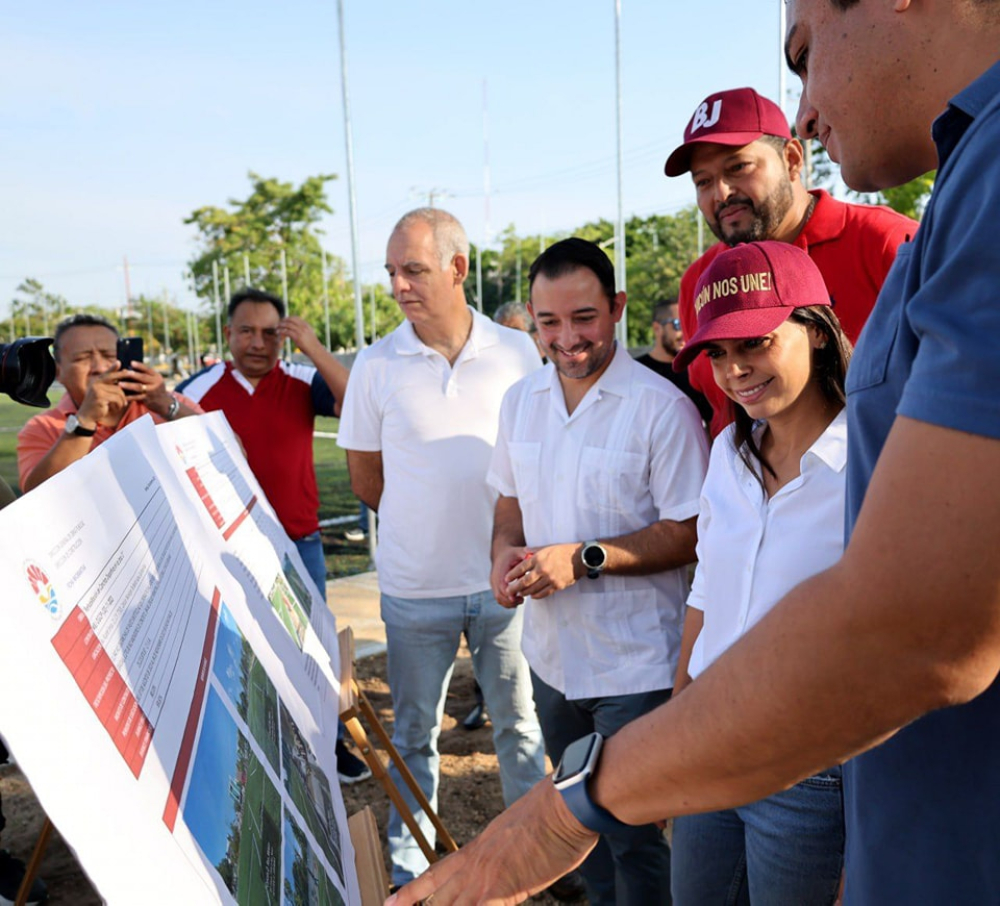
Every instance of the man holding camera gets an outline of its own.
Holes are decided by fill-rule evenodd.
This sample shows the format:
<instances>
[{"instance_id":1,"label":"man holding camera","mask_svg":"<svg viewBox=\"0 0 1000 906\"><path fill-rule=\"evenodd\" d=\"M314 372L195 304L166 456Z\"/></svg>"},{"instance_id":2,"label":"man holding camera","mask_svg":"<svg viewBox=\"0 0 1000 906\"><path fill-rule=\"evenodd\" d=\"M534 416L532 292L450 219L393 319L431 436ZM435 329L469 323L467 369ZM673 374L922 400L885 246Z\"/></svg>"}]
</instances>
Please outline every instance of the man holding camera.
<instances>
[{"instance_id":1,"label":"man holding camera","mask_svg":"<svg viewBox=\"0 0 1000 906\"><path fill-rule=\"evenodd\" d=\"M56 328L52 351L56 364L56 377L66 391L58 405L31 418L18 435L17 451L20 486L23 492L29 491L78 460L122 428L149 413L157 423L202 412L201 408L188 398L168 391L160 374L145 363L118 361L118 330L104 318L88 314L77 314L62 321Z\"/></svg>"}]
</instances>

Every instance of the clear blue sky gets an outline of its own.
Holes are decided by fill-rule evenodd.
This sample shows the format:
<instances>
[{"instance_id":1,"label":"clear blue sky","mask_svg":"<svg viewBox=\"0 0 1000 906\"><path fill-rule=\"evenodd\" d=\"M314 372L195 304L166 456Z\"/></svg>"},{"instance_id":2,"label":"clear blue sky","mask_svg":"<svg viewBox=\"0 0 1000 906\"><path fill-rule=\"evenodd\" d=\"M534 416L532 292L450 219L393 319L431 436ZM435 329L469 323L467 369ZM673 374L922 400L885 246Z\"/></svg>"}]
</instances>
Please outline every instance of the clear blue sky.
<instances>
[{"instance_id":1,"label":"clear blue sky","mask_svg":"<svg viewBox=\"0 0 1000 906\"><path fill-rule=\"evenodd\" d=\"M196 249L194 231L182 221L195 208L248 194L248 170L294 182L324 171L341 175L329 192L335 214L324 223L326 250L351 261L336 2L315 0L142 3L108 0L87 3L56 1L5 5L0 15L0 137L5 165L0 173L0 317L5 317L17 284L30 275L76 304L123 304L122 257L130 259L132 295L168 293L186 308L197 306L184 272ZM506 0L502 3L386 0L345 0L362 280L371 281L381 273L385 242L394 221L436 189L450 194L437 203L461 217L474 242L485 239L483 183L483 80L487 83L491 177L490 226L494 234L512 222L520 234L570 229L592 219L616 217L614 35L614 0ZM697 104L711 91L748 84L777 99L779 62L778 5L760 0L621 0L625 214L671 213L694 199L688 178L664 178L661 167Z\"/></svg>"}]
</instances>

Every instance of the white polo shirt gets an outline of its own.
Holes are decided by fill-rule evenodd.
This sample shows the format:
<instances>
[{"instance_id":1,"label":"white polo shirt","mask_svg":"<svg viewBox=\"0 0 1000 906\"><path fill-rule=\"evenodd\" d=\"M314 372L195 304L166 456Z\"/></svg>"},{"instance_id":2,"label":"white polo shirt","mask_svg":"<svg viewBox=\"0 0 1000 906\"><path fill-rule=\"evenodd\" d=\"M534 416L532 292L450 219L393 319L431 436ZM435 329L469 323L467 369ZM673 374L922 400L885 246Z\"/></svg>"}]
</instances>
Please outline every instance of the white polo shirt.
<instances>
[{"instance_id":1,"label":"white polo shirt","mask_svg":"<svg viewBox=\"0 0 1000 906\"><path fill-rule=\"evenodd\" d=\"M801 474L768 499L761 486L734 449L732 424L719 435L713 446L708 473L702 493L699 520L698 565L688 605L704 612L704 625L692 651L688 672L693 679L752 627L793 587L836 563L843 554L847 439L847 417L844 409L800 459ZM759 438L764 426L762 422L754 431Z\"/></svg>"},{"instance_id":2,"label":"white polo shirt","mask_svg":"<svg viewBox=\"0 0 1000 906\"><path fill-rule=\"evenodd\" d=\"M695 407L680 390L634 360L619 345L609 366L569 416L558 375L551 364L512 387L502 403L499 434L487 480L501 495L518 498L528 547L537 548L550 544L612 538L641 529L663 519L682 521L696 515L708 457L705 430ZM637 693L672 687L679 647L683 605L689 591L686 568L645 576L603 575L594 581L585 577L549 598L527 601L522 646L530 666L546 683L573 699Z\"/></svg>"},{"instance_id":3,"label":"white polo shirt","mask_svg":"<svg viewBox=\"0 0 1000 906\"><path fill-rule=\"evenodd\" d=\"M359 354L352 368L341 415L338 444L345 449L383 453L384 487L379 508L379 542L375 558L382 592L404 598L445 597L472 594L489 588L491 531L496 494L487 485L486 474L497 433L498 415L503 395L510 386L541 365L537 349L527 333L498 326L474 310L472 331L453 368L444 356L421 342L409 321Z\"/></svg>"}]
</instances>

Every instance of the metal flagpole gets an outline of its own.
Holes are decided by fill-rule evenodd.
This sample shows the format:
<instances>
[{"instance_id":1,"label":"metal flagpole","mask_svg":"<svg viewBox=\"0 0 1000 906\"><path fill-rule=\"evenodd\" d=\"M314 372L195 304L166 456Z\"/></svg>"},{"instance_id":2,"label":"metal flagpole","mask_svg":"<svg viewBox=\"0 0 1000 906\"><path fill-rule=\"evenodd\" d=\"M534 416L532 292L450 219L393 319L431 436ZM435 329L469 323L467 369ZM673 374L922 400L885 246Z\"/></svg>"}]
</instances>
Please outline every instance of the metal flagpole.
<instances>
[{"instance_id":1,"label":"metal flagpole","mask_svg":"<svg viewBox=\"0 0 1000 906\"><path fill-rule=\"evenodd\" d=\"M621 0L615 0L616 117L617 131L617 196L618 210L617 241L615 245L617 291L626 292L626 245L624 223L622 189L623 151L621 59L621 34L620 26ZM627 347L627 309L616 326L616 337L622 346Z\"/></svg>"},{"instance_id":2,"label":"metal flagpole","mask_svg":"<svg viewBox=\"0 0 1000 906\"><path fill-rule=\"evenodd\" d=\"M355 307L357 348L359 352L365 345L362 291L360 279L358 225L350 109L349 87L344 19L344 7L343 0L338 0L337 6L341 63L344 127L348 180L349 210L351 234L352 277ZM369 552L373 559L376 545L375 513L369 508Z\"/></svg>"}]
</instances>

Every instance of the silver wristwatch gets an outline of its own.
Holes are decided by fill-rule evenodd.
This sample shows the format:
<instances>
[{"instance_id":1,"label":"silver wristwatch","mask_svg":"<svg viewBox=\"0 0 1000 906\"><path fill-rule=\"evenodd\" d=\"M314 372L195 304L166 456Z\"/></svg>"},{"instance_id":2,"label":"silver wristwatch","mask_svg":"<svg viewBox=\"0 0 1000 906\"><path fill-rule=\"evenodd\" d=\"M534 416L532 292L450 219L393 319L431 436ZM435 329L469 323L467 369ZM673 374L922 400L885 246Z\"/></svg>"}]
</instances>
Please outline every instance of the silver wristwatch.
<instances>
[{"instance_id":1,"label":"silver wristwatch","mask_svg":"<svg viewBox=\"0 0 1000 906\"><path fill-rule=\"evenodd\" d=\"M96 432L96 427L91 429L86 428L81 425L76 414L70 414L67 418L64 429L64 433L71 436L92 437Z\"/></svg>"},{"instance_id":2,"label":"silver wristwatch","mask_svg":"<svg viewBox=\"0 0 1000 906\"><path fill-rule=\"evenodd\" d=\"M591 579L597 579L605 569L607 558L607 551L598 541L594 540L585 543L581 551L581 559L586 570L587 577Z\"/></svg>"}]
</instances>

